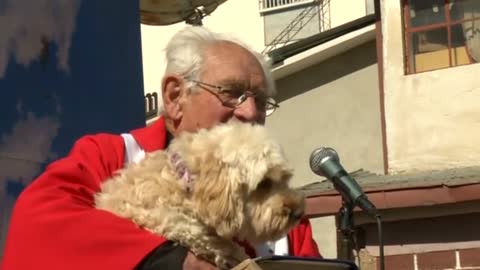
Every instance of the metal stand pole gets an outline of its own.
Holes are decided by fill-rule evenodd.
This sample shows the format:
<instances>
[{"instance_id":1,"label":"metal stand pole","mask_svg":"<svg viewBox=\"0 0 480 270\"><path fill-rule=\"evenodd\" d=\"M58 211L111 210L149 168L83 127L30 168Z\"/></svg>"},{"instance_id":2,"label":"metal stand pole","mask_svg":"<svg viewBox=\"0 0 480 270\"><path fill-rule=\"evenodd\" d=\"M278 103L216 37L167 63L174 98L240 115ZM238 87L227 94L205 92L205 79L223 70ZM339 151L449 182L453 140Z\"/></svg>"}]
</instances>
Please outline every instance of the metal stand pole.
<instances>
[{"instance_id":1,"label":"metal stand pole","mask_svg":"<svg viewBox=\"0 0 480 270\"><path fill-rule=\"evenodd\" d=\"M354 228L353 213L353 205L342 198L342 206L339 211L339 230L341 233L342 240L339 242L341 246L340 250L339 259L347 260L353 262L354 260L352 251L353 245Z\"/></svg>"}]
</instances>

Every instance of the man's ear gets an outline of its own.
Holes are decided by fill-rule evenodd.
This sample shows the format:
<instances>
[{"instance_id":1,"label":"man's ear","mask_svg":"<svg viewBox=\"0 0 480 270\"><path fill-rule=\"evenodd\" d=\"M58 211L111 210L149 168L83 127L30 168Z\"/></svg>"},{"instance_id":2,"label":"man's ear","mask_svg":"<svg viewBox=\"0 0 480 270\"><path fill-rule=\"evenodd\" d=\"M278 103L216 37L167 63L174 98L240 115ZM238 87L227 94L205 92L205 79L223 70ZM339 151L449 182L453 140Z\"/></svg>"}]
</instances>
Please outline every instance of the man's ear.
<instances>
[{"instance_id":1,"label":"man's ear","mask_svg":"<svg viewBox=\"0 0 480 270\"><path fill-rule=\"evenodd\" d=\"M185 93L182 92L185 91L185 87L184 80L180 76L172 75L168 75L163 78L162 83L162 95L164 107L165 112L170 119L175 120L180 120L183 115L181 108L181 99Z\"/></svg>"}]
</instances>

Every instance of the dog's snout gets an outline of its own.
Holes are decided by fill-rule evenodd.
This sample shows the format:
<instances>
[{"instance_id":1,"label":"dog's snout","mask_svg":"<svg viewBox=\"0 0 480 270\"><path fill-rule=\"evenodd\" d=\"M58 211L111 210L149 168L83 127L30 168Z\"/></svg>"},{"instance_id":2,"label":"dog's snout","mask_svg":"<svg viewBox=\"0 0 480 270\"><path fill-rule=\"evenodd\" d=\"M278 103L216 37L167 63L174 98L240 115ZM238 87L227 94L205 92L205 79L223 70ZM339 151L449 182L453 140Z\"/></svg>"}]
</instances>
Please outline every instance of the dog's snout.
<instances>
[{"instance_id":1,"label":"dog's snout","mask_svg":"<svg viewBox=\"0 0 480 270\"><path fill-rule=\"evenodd\" d=\"M289 219L293 221L296 221L300 219L304 216L305 212L305 199L302 193L296 192L292 192L288 194L290 195L285 197L283 203L285 214L287 214Z\"/></svg>"},{"instance_id":2,"label":"dog's snout","mask_svg":"<svg viewBox=\"0 0 480 270\"><path fill-rule=\"evenodd\" d=\"M301 219L304 215L304 209L300 208L296 209L290 212L290 216L291 218L296 220Z\"/></svg>"}]
</instances>

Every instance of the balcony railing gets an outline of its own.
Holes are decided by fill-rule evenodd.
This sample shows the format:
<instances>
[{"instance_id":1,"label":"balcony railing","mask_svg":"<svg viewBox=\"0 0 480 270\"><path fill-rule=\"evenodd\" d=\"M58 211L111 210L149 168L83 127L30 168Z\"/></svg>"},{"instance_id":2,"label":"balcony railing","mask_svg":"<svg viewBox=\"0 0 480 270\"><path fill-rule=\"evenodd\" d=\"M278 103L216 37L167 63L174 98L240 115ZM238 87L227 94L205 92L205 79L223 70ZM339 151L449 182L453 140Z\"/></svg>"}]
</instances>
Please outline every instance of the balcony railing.
<instances>
[{"instance_id":1,"label":"balcony railing","mask_svg":"<svg viewBox=\"0 0 480 270\"><path fill-rule=\"evenodd\" d=\"M151 93L149 93L145 95L145 114L146 120L148 120L154 118L158 115L158 94L155 92Z\"/></svg>"},{"instance_id":2,"label":"balcony railing","mask_svg":"<svg viewBox=\"0 0 480 270\"><path fill-rule=\"evenodd\" d=\"M286 7L293 5L298 4L305 2L312 2L312 0L260 0L259 3L259 7L260 11L267 9L273 8Z\"/></svg>"}]
</instances>

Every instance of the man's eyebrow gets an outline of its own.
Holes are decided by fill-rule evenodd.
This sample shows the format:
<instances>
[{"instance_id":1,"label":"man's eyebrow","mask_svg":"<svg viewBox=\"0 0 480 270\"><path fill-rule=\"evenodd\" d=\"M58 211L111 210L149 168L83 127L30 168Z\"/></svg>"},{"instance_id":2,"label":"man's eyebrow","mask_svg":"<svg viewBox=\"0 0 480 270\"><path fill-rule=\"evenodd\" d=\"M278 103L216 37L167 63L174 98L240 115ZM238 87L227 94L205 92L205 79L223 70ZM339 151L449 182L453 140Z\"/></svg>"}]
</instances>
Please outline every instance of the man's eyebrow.
<instances>
[{"instance_id":1,"label":"man's eyebrow","mask_svg":"<svg viewBox=\"0 0 480 270\"><path fill-rule=\"evenodd\" d=\"M223 79L225 80L220 80L219 83L226 86L232 86L245 87L249 84L248 83L242 80L234 79Z\"/></svg>"},{"instance_id":2,"label":"man's eyebrow","mask_svg":"<svg viewBox=\"0 0 480 270\"><path fill-rule=\"evenodd\" d=\"M244 80L232 79L225 79L219 81L219 84L226 87L227 88L242 88L249 89L250 87L249 83L245 82ZM263 87L256 89L252 89L251 91L255 92L261 95L266 97L266 93L267 89L268 88Z\"/></svg>"}]
</instances>

